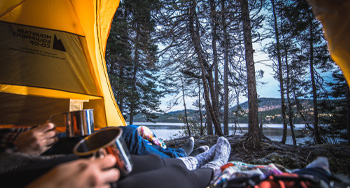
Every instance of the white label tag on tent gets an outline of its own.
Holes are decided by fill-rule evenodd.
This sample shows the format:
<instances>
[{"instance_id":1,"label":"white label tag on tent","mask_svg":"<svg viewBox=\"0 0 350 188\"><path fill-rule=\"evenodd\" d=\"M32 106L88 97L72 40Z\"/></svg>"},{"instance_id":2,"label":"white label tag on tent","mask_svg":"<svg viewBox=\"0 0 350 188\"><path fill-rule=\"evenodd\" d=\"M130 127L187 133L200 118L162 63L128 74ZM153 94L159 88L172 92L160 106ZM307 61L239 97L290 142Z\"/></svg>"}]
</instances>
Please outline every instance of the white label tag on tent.
<instances>
[{"instance_id":1,"label":"white label tag on tent","mask_svg":"<svg viewBox=\"0 0 350 188\"><path fill-rule=\"evenodd\" d=\"M97 95L97 90L91 72L92 69L89 60L84 38L85 37L70 33L42 28L31 27L22 25L0 22L0 74L0 83L4 84L30 86L53 89L84 94L88 94Z\"/></svg>"}]
</instances>

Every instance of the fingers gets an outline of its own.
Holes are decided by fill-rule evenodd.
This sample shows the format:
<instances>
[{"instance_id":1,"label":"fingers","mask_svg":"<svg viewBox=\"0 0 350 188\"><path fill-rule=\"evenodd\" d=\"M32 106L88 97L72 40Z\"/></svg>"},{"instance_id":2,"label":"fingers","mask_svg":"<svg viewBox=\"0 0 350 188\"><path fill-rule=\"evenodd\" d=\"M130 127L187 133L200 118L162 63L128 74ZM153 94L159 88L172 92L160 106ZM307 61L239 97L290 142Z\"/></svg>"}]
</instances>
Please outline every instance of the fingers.
<instances>
[{"instance_id":1,"label":"fingers","mask_svg":"<svg viewBox=\"0 0 350 188\"><path fill-rule=\"evenodd\" d=\"M46 141L45 146L51 147L53 145L58 141L58 138L57 137L53 137L45 140Z\"/></svg>"},{"instance_id":2,"label":"fingers","mask_svg":"<svg viewBox=\"0 0 350 188\"><path fill-rule=\"evenodd\" d=\"M43 134L43 138L46 139L52 138L56 136L57 134L58 133L54 130L49 130L51 131L48 131Z\"/></svg>"},{"instance_id":3,"label":"fingers","mask_svg":"<svg viewBox=\"0 0 350 188\"><path fill-rule=\"evenodd\" d=\"M116 163L116 160L114 156L109 154L110 155L107 155L103 158L99 158L95 160L94 160L97 166L101 168L101 169L105 169L113 167Z\"/></svg>"},{"instance_id":4,"label":"fingers","mask_svg":"<svg viewBox=\"0 0 350 188\"><path fill-rule=\"evenodd\" d=\"M79 159L76 164L77 164L76 168L81 176L82 177L88 177L88 179L84 182L89 186L84 186L87 187L109 187L109 183L111 182L115 182L119 179L120 175L120 174L119 170L115 168L110 168L113 167L116 161L115 157L111 155L106 155L106 157L93 160L85 159Z\"/></svg>"},{"instance_id":5,"label":"fingers","mask_svg":"<svg viewBox=\"0 0 350 188\"><path fill-rule=\"evenodd\" d=\"M45 122L44 124L39 126L36 128L34 129L41 132L46 132L51 130L55 128L55 125L53 123L49 122Z\"/></svg>"},{"instance_id":6,"label":"fingers","mask_svg":"<svg viewBox=\"0 0 350 188\"><path fill-rule=\"evenodd\" d=\"M20 134L16 139L14 142L15 146L19 149L17 150L24 153L33 154L40 154L44 152L50 148L54 144L59 140L56 136L57 133L54 129L55 127L53 123L46 123L30 130Z\"/></svg>"},{"instance_id":7,"label":"fingers","mask_svg":"<svg viewBox=\"0 0 350 188\"><path fill-rule=\"evenodd\" d=\"M58 138L56 137L48 139L44 139L40 142L37 144L39 145L36 150L38 150L40 153L41 154L43 153L52 147L58 140Z\"/></svg>"},{"instance_id":8,"label":"fingers","mask_svg":"<svg viewBox=\"0 0 350 188\"><path fill-rule=\"evenodd\" d=\"M56 130L55 129L54 130L55 126L53 123L47 122L45 124L41 125L34 129L33 128L33 132L39 133L39 135L42 135L40 136L41 138L39 139L47 139L54 138L57 134ZM52 139L51 141L48 143L52 143ZM44 133L42 134L40 134L40 133Z\"/></svg>"},{"instance_id":9,"label":"fingers","mask_svg":"<svg viewBox=\"0 0 350 188\"><path fill-rule=\"evenodd\" d=\"M107 155L103 158L96 159L92 162L95 163L96 167L101 170L97 182L100 182L97 184L102 184L110 182L115 182L119 179L120 175L120 171L116 168L113 168L116 162L116 160L114 156L112 155Z\"/></svg>"},{"instance_id":10,"label":"fingers","mask_svg":"<svg viewBox=\"0 0 350 188\"><path fill-rule=\"evenodd\" d=\"M46 151L54 145L58 140L57 136L56 138L57 133L54 128L55 128L54 124L49 122L44 123L46 124L41 125L33 130L33 131L36 136L36 141L39 146L38 151L39 149L41 154L42 153Z\"/></svg>"},{"instance_id":11,"label":"fingers","mask_svg":"<svg viewBox=\"0 0 350 188\"><path fill-rule=\"evenodd\" d=\"M53 128L54 128L54 125L51 123L47 123L40 126L34 130L32 131L36 132L37 141L40 145L45 146L51 146L58 141L58 138L56 137L57 133Z\"/></svg>"},{"instance_id":12,"label":"fingers","mask_svg":"<svg viewBox=\"0 0 350 188\"><path fill-rule=\"evenodd\" d=\"M119 170L115 168L111 168L111 169L101 172L101 174L100 178L101 182L115 182L119 179L120 175L120 174Z\"/></svg>"}]
</instances>

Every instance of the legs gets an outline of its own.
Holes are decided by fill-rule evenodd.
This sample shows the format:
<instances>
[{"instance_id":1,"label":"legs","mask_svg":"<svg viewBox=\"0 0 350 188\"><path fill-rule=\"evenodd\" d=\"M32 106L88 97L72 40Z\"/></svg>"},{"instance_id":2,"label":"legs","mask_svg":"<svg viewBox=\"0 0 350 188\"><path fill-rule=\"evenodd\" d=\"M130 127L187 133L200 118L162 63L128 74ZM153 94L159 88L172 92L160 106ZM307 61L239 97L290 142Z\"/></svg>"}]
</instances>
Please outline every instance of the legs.
<instances>
[{"instance_id":1,"label":"legs","mask_svg":"<svg viewBox=\"0 0 350 188\"><path fill-rule=\"evenodd\" d=\"M227 163L230 155L231 149L231 148L230 144L226 138L222 137L220 137L217 142L217 144L215 148L215 151L213 160L200 167L203 168L211 168L215 170L220 168L223 165Z\"/></svg>"},{"instance_id":2,"label":"legs","mask_svg":"<svg viewBox=\"0 0 350 188\"><path fill-rule=\"evenodd\" d=\"M203 188L209 185L213 173L212 169L197 169L192 171L188 170L181 160L177 159L162 159L158 156L154 155L149 155L145 156L132 156L132 160L134 165L133 170L130 175L118 181L118 187L123 188L153 187L157 187L162 188L162 187L177 188L181 187L184 188Z\"/></svg>"},{"instance_id":3,"label":"legs","mask_svg":"<svg viewBox=\"0 0 350 188\"><path fill-rule=\"evenodd\" d=\"M218 142L207 151L196 156L192 157L192 156L188 157L184 157L180 158L189 170L193 170L199 168L210 168L214 170L218 169L223 165L227 163L230 155L231 149L231 148L230 144L226 138L222 137L221 137L216 141Z\"/></svg>"},{"instance_id":4,"label":"legs","mask_svg":"<svg viewBox=\"0 0 350 188\"><path fill-rule=\"evenodd\" d=\"M190 137L189 141L182 146L182 148L186 153L187 157L188 156L192 153L194 145L194 138L192 137Z\"/></svg>"},{"instance_id":5,"label":"legs","mask_svg":"<svg viewBox=\"0 0 350 188\"><path fill-rule=\"evenodd\" d=\"M117 182L119 188L123 188L156 187L154 188L172 187L177 188L182 187L186 188L205 187L209 185L213 172L211 169L199 169L192 171L188 170L181 160L177 159L163 159L155 155L132 156L132 160L134 165L133 171L127 176ZM52 168L59 164L78 159L78 157L74 155L64 155L64 156L52 159L44 160L35 162L22 168L21 169L11 173L1 174L0 179L4 183L8 182L8 185L13 185L13 187L23 187ZM22 181L18 181L19 178Z\"/></svg>"},{"instance_id":6,"label":"legs","mask_svg":"<svg viewBox=\"0 0 350 188\"><path fill-rule=\"evenodd\" d=\"M195 156L205 152L209 150L210 149L209 146L205 145L199 147L195 149L194 149L192 153L190 153L190 156Z\"/></svg>"},{"instance_id":7,"label":"legs","mask_svg":"<svg viewBox=\"0 0 350 188\"><path fill-rule=\"evenodd\" d=\"M124 138L125 142L128 147L130 153L136 155L143 155L154 154L158 155L162 158L173 158L184 157L186 156L186 152L181 148L177 149L173 148L167 148L165 149L159 146L155 145L148 145L148 143L138 134L137 130L137 126L133 125L129 125L127 126L123 126L119 127L123 130L122 137Z\"/></svg>"},{"instance_id":8,"label":"legs","mask_svg":"<svg viewBox=\"0 0 350 188\"><path fill-rule=\"evenodd\" d=\"M170 188L204 188L209 185L212 175L212 169L199 169L192 171L187 170L185 166L179 165L171 165L171 166L145 172L135 174L127 177L119 181L118 182L118 187L123 188L132 188L147 187L158 188L156 187L163 188L165 187Z\"/></svg>"}]
</instances>

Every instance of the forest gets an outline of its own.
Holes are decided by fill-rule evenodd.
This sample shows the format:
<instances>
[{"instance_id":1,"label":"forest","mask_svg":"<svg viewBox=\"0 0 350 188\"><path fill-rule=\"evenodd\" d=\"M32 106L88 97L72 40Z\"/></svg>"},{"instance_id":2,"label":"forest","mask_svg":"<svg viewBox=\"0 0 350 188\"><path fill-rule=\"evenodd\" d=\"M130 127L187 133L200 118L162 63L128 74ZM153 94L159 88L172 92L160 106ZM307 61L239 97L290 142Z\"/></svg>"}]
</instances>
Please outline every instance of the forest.
<instances>
[{"instance_id":1,"label":"forest","mask_svg":"<svg viewBox=\"0 0 350 188\"><path fill-rule=\"evenodd\" d=\"M248 144L259 147L262 139L259 130L260 107L257 92L257 85L264 85L264 71L255 69L258 63L272 68L274 77L279 84L281 124L283 124L283 133L282 144L286 141L287 128L292 132L297 118L299 123L304 123L313 136L315 144L327 143L327 134L339 133L350 142L350 101L349 88L339 68L331 59L323 33L321 23L314 17L312 9L306 0L228 0L122 0L112 22L106 50L106 60L109 77L116 100L121 111L127 121L132 124L136 115L142 114L147 121L154 121L163 112L160 108L160 99L166 95L174 96L168 106L182 104L184 108L183 121L188 127L192 125L187 116L188 97L196 98L194 104L198 118L202 135L205 129L206 135L228 135L228 122L238 122L243 113L246 113L249 125L247 139ZM248 98L248 111L243 111L241 105L241 97ZM263 60L254 60L256 53L265 53L269 59ZM309 106L303 104L306 99L311 102ZM320 127L321 122L328 125ZM332 77L325 77L326 73Z\"/></svg>"}]
</instances>

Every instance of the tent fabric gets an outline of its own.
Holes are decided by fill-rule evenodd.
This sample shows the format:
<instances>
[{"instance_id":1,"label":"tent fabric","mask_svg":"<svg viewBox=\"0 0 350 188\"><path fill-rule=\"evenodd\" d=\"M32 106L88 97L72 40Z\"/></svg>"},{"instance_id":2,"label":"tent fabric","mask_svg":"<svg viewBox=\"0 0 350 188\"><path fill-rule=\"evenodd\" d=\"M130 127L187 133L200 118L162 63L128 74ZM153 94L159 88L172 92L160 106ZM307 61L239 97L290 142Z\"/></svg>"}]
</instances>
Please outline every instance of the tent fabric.
<instances>
[{"instance_id":1,"label":"tent fabric","mask_svg":"<svg viewBox=\"0 0 350 188\"><path fill-rule=\"evenodd\" d=\"M0 124L24 125L42 123L51 115L69 110L69 104L71 100L88 100L83 104L84 109L94 109L95 127L100 128L108 126L120 126L127 125L115 101L108 77L105 60L105 51L112 20L119 4L119 0L28 0L0 1L0 104Z\"/></svg>"},{"instance_id":2,"label":"tent fabric","mask_svg":"<svg viewBox=\"0 0 350 188\"><path fill-rule=\"evenodd\" d=\"M328 41L328 46L332 59L338 64L342 71L344 76L346 79L348 84L350 84L350 47L350 37L349 33L350 27L350 1L338 0L307 0L310 4L317 19L321 21L326 40Z\"/></svg>"}]
</instances>

